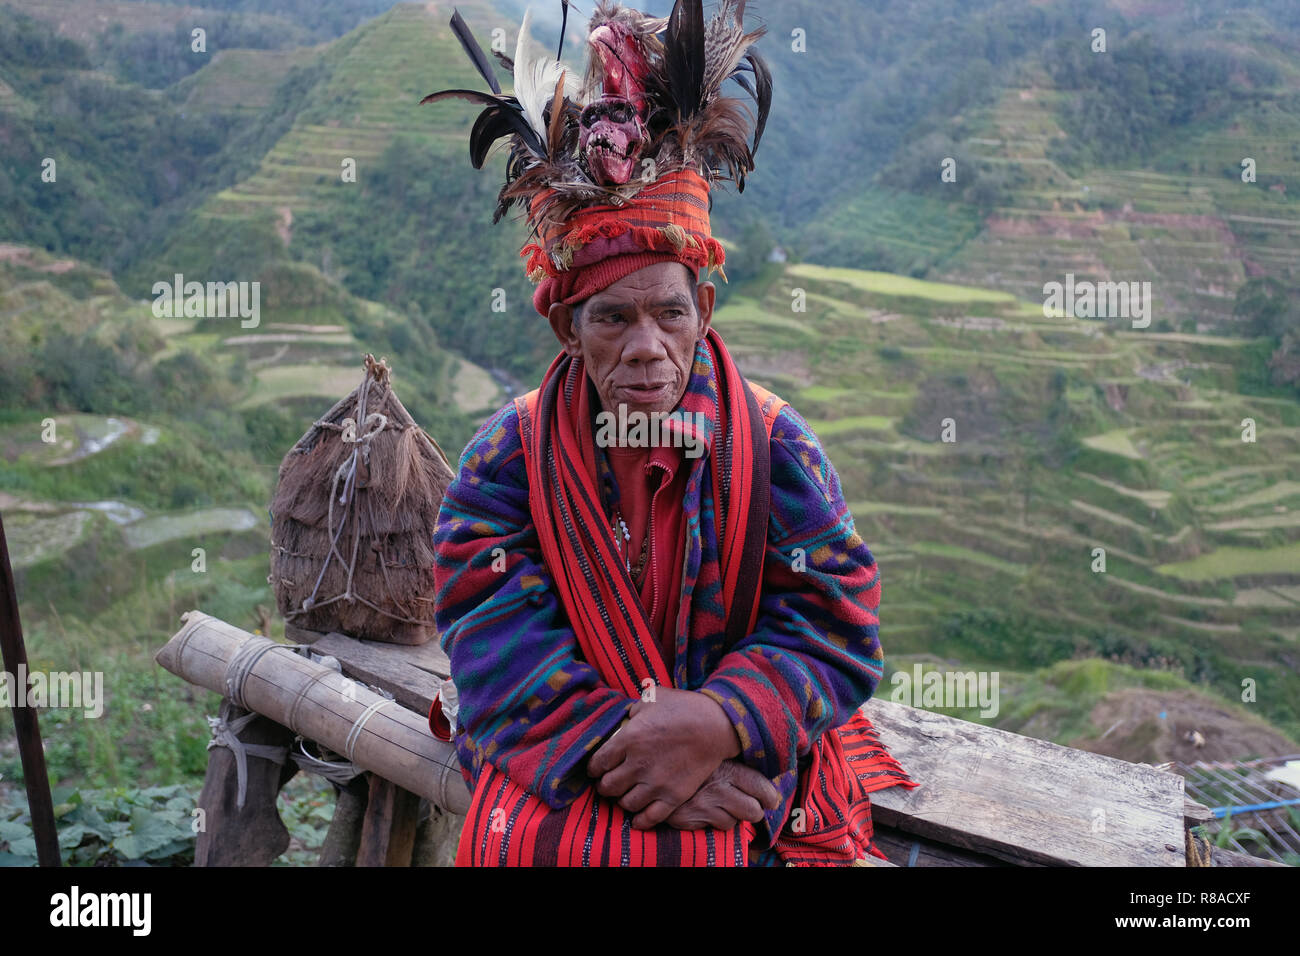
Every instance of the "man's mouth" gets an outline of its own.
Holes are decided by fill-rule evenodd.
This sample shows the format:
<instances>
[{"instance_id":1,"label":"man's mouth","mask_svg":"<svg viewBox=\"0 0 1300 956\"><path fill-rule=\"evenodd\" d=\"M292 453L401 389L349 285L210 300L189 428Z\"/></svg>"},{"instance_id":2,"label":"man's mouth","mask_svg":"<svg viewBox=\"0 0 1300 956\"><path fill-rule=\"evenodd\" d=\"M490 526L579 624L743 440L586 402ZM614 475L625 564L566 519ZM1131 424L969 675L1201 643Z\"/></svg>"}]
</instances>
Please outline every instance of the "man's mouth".
<instances>
[{"instance_id":1,"label":"man's mouth","mask_svg":"<svg viewBox=\"0 0 1300 956\"><path fill-rule=\"evenodd\" d=\"M626 385L619 387L628 395L643 401L657 399L667 393L670 383L643 385Z\"/></svg>"}]
</instances>

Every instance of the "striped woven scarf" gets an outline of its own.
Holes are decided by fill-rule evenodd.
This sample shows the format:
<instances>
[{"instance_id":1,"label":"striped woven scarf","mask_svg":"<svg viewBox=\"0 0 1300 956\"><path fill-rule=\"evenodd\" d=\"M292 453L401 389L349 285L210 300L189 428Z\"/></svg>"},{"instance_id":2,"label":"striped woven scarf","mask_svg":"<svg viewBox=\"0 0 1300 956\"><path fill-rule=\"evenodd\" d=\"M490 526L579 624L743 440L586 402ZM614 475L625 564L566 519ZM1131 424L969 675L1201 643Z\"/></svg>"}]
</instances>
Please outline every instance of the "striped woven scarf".
<instances>
[{"instance_id":1,"label":"striped woven scarf","mask_svg":"<svg viewBox=\"0 0 1300 956\"><path fill-rule=\"evenodd\" d=\"M552 364L540 388L517 402L530 489L530 506L544 558L583 655L609 686L635 699L648 681L663 686L675 685L617 547L596 484L596 452L592 423L594 399L582 361L561 353ZM745 820L731 830L677 830L666 824L644 831L631 828L632 815L590 787L568 808L552 809L488 761L478 777L459 850L457 865L749 865L757 828ZM728 647L755 629L768 520L767 484L754 478L767 473L770 429L783 401L742 379L716 331L709 329L704 342L716 373L716 393L688 391L679 406L684 428L701 412L718 424L709 463L717 500L700 507L701 514L713 516ZM796 865L848 865L870 854L884 858L873 845L868 792L897 784L915 786L881 745L871 725L859 712L845 725L820 737L801 769L791 819L763 860Z\"/></svg>"}]
</instances>

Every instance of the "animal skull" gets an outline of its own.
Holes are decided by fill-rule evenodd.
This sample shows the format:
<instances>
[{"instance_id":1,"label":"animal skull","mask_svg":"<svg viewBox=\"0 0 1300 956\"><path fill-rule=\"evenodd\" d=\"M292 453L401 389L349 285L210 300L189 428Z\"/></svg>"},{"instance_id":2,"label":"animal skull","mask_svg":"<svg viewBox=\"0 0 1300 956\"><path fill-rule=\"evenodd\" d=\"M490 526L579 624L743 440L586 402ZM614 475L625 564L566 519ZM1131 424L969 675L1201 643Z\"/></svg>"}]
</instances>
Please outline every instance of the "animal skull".
<instances>
[{"instance_id":1,"label":"animal skull","mask_svg":"<svg viewBox=\"0 0 1300 956\"><path fill-rule=\"evenodd\" d=\"M619 186L627 184L631 178L639 157L646 144L647 131L635 105L625 97L607 95L585 107L581 115L580 148L592 178L602 186Z\"/></svg>"}]
</instances>

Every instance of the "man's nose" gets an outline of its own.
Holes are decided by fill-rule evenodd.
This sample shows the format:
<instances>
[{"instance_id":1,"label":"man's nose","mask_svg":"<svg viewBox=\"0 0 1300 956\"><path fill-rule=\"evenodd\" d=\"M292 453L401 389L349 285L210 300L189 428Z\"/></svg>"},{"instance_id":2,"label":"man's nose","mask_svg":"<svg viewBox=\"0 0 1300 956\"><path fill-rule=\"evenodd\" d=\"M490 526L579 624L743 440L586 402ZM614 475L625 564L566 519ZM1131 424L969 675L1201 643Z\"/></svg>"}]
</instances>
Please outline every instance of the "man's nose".
<instances>
[{"instance_id":1,"label":"man's nose","mask_svg":"<svg viewBox=\"0 0 1300 956\"><path fill-rule=\"evenodd\" d=\"M639 319L628 332L629 337L623 352L623 361L630 363L643 363L656 361L666 358L668 354L662 339L662 333L655 322L645 319Z\"/></svg>"}]
</instances>

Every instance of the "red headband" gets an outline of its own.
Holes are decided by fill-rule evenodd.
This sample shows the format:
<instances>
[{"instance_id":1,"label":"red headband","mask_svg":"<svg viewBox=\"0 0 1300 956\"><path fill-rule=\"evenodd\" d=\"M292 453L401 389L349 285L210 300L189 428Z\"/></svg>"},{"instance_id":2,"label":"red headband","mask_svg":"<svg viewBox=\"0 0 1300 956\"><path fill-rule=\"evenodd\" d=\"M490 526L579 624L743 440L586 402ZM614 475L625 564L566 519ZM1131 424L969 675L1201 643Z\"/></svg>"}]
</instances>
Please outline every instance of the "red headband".
<instances>
[{"instance_id":1,"label":"red headband","mask_svg":"<svg viewBox=\"0 0 1300 956\"><path fill-rule=\"evenodd\" d=\"M663 262L678 261L693 270L717 268L725 281L723 246L711 236L708 206L709 188L707 182L693 171L681 170L667 174L642 189L625 204L593 206L580 210L562 224L538 223L540 243L530 243L521 251L529 278L539 284L534 295L534 306L544 318L555 301L573 306L641 268ZM535 217L546 196L535 197L530 207Z\"/></svg>"}]
</instances>

